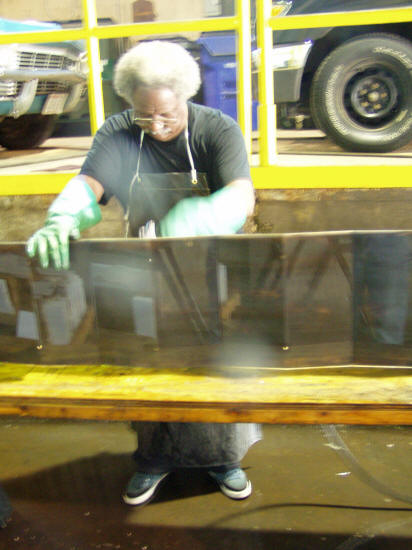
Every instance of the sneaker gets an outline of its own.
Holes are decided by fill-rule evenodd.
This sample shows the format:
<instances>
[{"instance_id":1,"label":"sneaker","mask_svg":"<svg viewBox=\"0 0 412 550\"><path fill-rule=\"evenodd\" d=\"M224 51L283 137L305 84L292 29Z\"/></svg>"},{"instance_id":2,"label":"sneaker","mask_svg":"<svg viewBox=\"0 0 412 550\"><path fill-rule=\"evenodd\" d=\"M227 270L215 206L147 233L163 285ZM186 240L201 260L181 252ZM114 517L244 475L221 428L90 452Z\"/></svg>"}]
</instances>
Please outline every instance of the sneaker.
<instances>
[{"instance_id":1,"label":"sneaker","mask_svg":"<svg viewBox=\"0 0 412 550\"><path fill-rule=\"evenodd\" d=\"M127 485L126 492L123 496L124 502L130 505L141 505L147 503L154 495L156 490L160 483L169 473L169 472L158 474L153 474L141 472L136 472L132 477Z\"/></svg>"},{"instance_id":2,"label":"sneaker","mask_svg":"<svg viewBox=\"0 0 412 550\"><path fill-rule=\"evenodd\" d=\"M252 486L245 473L241 468L236 468L223 472L216 472L211 470L207 473L217 482L222 492L231 499L244 499L250 496L252 490Z\"/></svg>"}]
</instances>

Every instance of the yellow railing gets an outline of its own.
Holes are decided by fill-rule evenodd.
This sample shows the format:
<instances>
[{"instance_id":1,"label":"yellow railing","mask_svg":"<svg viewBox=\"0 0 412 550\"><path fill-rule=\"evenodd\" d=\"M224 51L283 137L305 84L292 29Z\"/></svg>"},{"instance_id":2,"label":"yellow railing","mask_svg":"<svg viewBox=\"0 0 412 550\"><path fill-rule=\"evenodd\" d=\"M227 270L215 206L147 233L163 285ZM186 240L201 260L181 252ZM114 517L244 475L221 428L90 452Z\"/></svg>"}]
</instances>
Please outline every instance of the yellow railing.
<instances>
[{"instance_id":1,"label":"yellow railing","mask_svg":"<svg viewBox=\"0 0 412 550\"><path fill-rule=\"evenodd\" d=\"M98 26L96 13L95 0L82 0L83 8L83 26L79 29L9 33L0 35L0 44L13 43L36 43L69 40L85 40L87 44L89 71L89 97L91 128L93 135L104 120L104 110L100 69L99 39L148 35L173 34L194 31L203 32L232 30L236 31L238 42L238 67L239 99L239 122L248 145L251 141L251 72L250 51L251 45L249 0L236 0L236 11L238 15L231 17L182 21L139 23L124 25L112 25Z\"/></svg>"},{"instance_id":2,"label":"yellow railing","mask_svg":"<svg viewBox=\"0 0 412 550\"><path fill-rule=\"evenodd\" d=\"M272 47L272 30L378 23L412 21L412 8L376 10L362 12L280 17L272 17L272 0L257 0L257 44L261 51L261 65L258 77L259 89L259 165L252 168L252 177L256 188L347 188L412 186L409 166L317 166L305 167L279 166L275 148L276 144L275 111L273 88L273 77L270 59ZM238 119L250 153L252 139L251 47L250 20L250 0L236 0L236 16L206 19L163 22L157 22L99 26L97 21L95 0L82 0L83 14L83 23L80 28L49 31L12 33L0 35L0 44L15 43L45 42L84 39L87 44L89 71L89 104L91 127L93 135L104 120L104 109L100 68L99 39L148 35L173 34L192 31L203 32L229 30L235 31L237 37L238 85ZM0 178L0 195L37 194L57 193L75 173L69 172L56 174L43 174L5 175ZM393 182L402 182L401 186Z\"/></svg>"},{"instance_id":3,"label":"yellow railing","mask_svg":"<svg viewBox=\"0 0 412 550\"><path fill-rule=\"evenodd\" d=\"M276 163L276 158L274 133L275 107L273 101L273 76L270 58L272 47L272 30L279 30L309 28L334 27L338 26L392 23L412 21L412 8L369 10L365 11L308 15L302 16L272 17L271 0L257 0L257 46L262 50L261 61L261 66L258 76L259 98L259 140L260 166L270 166Z\"/></svg>"}]
</instances>

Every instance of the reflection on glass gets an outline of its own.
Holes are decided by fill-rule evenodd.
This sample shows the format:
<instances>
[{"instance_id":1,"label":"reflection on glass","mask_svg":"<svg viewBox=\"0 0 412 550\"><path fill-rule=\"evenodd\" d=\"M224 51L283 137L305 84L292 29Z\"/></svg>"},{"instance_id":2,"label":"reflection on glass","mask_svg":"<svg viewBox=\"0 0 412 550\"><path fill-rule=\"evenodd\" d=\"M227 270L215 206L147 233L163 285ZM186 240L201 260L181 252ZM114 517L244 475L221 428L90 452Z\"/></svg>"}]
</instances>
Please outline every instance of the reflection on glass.
<instances>
[{"instance_id":1,"label":"reflection on glass","mask_svg":"<svg viewBox=\"0 0 412 550\"><path fill-rule=\"evenodd\" d=\"M356 336L360 337L368 331L370 337L379 342L390 344L403 344L405 337L405 328L408 311L409 279L412 259L409 238L404 235L393 234L385 235L359 235L354 237L355 281L354 295L355 305L355 328Z\"/></svg>"},{"instance_id":2,"label":"reflection on glass","mask_svg":"<svg viewBox=\"0 0 412 550\"><path fill-rule=\"evenodd\" d=\"M391 363L410 364L411 360L408 351L410 344L409 330L410 324L410 314L409 293L411 268L411 236L404 234L377 234L356 234L353 239L354 261L354 339L359 358L368 357L371 352L377 354L378 349L382 360L384 356Z\"/></svg>"},{"instance_id":3,"label":"reflection on glass","mask_svg":"<svg viewBox=\"0 0 412 550\"><path fill-rule=\"evenodd\" d=\"M1 343L0 360L27 362L144 365L161 366L178 364L205 367L241 366L265 368L349 364L412 365L410 334L411 235L390 233L277 235L262 235L219 238L83 241L72 245L70 271L42 270L27 258L22 244L3 244L0 248L0 313Z\"/></svg>"},{"instance_id":4,"label":"reflection on glass","mask_svg":"<svg viewBox=\"0 0 412 550\"><path fill-rule=\"evenodd\" d=\"M59 272L52 270L37 271L28 263L23 246L11 246L5 245L0 256L0 332L2 343L2 359L23 362L47 362L47 354L43 357L45 350L57 349L60 356L59 362L67 362L66 354L70 354L71 346L76 346L77 352L73 354L79 363L84 341L89 338L94 315L87 301L84 281L81 276L73 271ZM88 348L94 345L89 342Z\"/></svg>"}]
</instances>

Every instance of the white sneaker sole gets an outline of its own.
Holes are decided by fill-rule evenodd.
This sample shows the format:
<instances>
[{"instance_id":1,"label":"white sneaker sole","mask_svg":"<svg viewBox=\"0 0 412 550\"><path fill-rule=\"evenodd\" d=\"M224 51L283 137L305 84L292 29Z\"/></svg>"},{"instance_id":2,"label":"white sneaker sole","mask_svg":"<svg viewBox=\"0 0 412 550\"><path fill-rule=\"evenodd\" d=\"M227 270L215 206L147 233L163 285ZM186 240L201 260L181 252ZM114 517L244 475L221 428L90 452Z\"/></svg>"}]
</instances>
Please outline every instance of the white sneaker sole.
<instances>
[{"instance_id":1,"label":"white sneaker sole","mask_svg":"<svg viewBox=\"0 0 412 550\"><path fill-rule=\"evenodd\" d=\"M238 491L232 490L230 489L222 483L217 482L223 494L232 499L239 500L248 498L251 495L252 491L252 485L249 479L246 486L244 490Z\"/></svg>"},{"instance_id":2,"label":"white sneaker sole","mask_svg":"<svg viewBox=\"0 0 412 550\"><path fill-rule=\"evenodd\" d=\"M127 495L127 493L123 495L123 500L126 504L135 506L144 504L148 502L154 495L159 485L166 476L169 475L169 472L166 472L154 483L152 487L145 492L135 497L131 497Z\"/></svg>"}]
</instances>

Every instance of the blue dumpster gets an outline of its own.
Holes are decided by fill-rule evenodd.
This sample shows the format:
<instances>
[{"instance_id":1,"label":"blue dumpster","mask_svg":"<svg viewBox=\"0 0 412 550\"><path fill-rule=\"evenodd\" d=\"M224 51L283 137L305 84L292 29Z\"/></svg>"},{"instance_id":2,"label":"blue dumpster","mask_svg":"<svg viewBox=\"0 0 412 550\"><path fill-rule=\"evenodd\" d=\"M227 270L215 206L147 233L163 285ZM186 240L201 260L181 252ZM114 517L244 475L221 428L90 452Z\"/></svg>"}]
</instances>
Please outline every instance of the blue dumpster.
<instances>
[{"instance_id":1,"label":"blue dumpster","mask_svg":"<svg viewBox=\"0 0 412 550\"><path fill-rule=\"evenodd\" d=\"M237 120L237 97L236 74L236 38L234 33L209 33L200 37L197 41L200 46L200 63L202 68L203 86L203 101L205 105L219 109L236 120ZM252 110L252 128L257 130L257 101L253 101Z\"/></svg>"}]
</instances>

